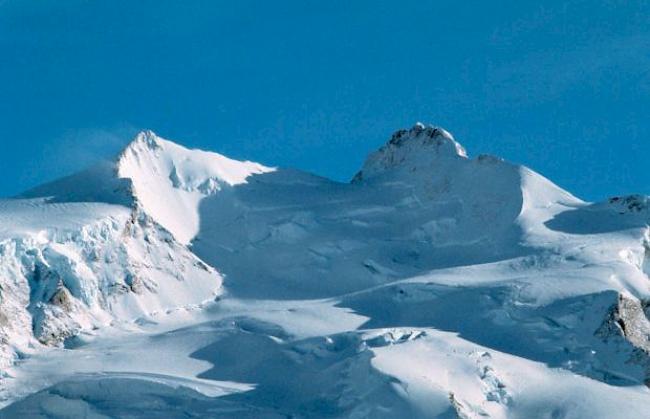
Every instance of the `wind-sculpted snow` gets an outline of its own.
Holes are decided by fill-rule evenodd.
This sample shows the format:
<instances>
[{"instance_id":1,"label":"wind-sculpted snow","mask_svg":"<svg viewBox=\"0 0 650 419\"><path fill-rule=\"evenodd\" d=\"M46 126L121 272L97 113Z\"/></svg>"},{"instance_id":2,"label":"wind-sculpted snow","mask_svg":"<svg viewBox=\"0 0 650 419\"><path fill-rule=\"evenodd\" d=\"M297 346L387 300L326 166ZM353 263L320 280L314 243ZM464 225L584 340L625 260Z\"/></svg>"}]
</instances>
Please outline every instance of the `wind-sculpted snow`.
<instances>
[{"instance_id":1,"label":"wind-sculpted snow","mask_svg":"<svg viewBox=\"0 0 650 419\"><path fill-rule=\"evenodd\" d=\"M543 417L649 417L650 384L650 219L647 197L635 195L587 204L530 169L487 155L472 158L450 133L439 127L420 125L394 133L385 146L371 154L351 183L340 183L298 171L232 160L217 154L183 148L146 130L115 159L0 203L0 369L0 417L261 417L520 418Z\"/></svg>"},{"instance_id":2,"label":"wind-sculpted snow","mask_svg":"<svg viewBox=\"0 0 650 419\"><path fill-rule=\"evenodd\" d=\"M488 262L522 255L531 251L520 246L522 231L517 222L524 205L519 167L499 160L484 158L470 160L459 156L438 158L435 154L431 157L433 168L402 172L393 170L369 179L358 178L351 184L338 183L312 175L286 170L251 176L245 184L235 186L205 199L200 207L201 227L192 249L201 257L224 272L232 283L229 288L234 294L250 297L284 298L329 297L381 284L388 281L438 268Z\"/></svg>"},{"instance_id":3,"label":"wind-sculpted snow","mask_svg":"<svg viewBox=\"0 0 650 419\"><path fill-rule=\"evenodd\" d=\"M607 201L577 208L571 211L563 212L547 222L546 226L553 230L574 234L588 234L611 233L626 229L644 228L650 221L650 208L647 197L634 196L611 198Z\"/></svg>"}]
</instances>

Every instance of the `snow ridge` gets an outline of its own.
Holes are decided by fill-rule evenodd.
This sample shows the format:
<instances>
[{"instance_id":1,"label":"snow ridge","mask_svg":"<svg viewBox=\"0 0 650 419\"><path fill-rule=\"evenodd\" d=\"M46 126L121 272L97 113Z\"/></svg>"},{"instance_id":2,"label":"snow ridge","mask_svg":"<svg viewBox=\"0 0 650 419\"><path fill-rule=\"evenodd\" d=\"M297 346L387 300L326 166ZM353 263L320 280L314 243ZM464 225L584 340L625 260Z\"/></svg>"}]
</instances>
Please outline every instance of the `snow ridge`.
<instances>
[{"instance_id":1,"label":"snow ridge","mask_svg":"<svg viewBox=\"0 0 650 419\"><path fill-rule=\"evenodd\" d=\"M244 183L249 176L268 172L274 170L257 163L236 161L215 153L187 149L157 136L151 131L143 131L137 135L135 139L118 157L116 167L118 177L130 180L132 187L132 194L140 207L157 222L171 232L181 243L188 244L197 233L199 228L199 218L198 209L202 199L224 188Z\"/></svg>"},{"instance_id":2,"label":"snow ridge","mask_svg":"<svg viewBox=\"0 0 650 419\"><path fill-rule=\"evenodd\" d=\"M371 154L351 183L339 183L306 173L233 160L216 153L188 149L145 130L114 159L0 203L0 417L99 416L196 417L614 417L622 411L632 417L646 417L650 394L650 228L649 197L634 195L592 204L584 202L528 168L486 155L470 159L464 149L445 129L420 123L396 132L381 149Z\"/></svg>"}]
</instances>

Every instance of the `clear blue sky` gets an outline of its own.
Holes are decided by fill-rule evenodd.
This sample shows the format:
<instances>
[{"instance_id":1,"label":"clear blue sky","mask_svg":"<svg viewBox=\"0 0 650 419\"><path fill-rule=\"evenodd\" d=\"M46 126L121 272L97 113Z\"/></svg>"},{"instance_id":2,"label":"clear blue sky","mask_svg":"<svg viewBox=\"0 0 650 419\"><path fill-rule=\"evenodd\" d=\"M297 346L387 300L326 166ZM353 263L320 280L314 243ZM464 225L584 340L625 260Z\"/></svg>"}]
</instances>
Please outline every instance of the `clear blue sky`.
<instances>
[{"instance_id":1,"label":"clear blue sky","mask_svg":"<svg viewBox=\"0 0 650 419\"><path fill-rule=\"evenodd\" d=\"M117 152L133 133L146 127L181 143L267 164L301 168L339 180L348 180L360 166L367 153L384 143L393 130L421 121L447 127L472 155L490 153L528 165L583 198L595 200L616 194L650 191L650 2L608 1L539 2L535 1L301 1L36 1L0 0L0 195L11 195L34 185L74 171Z\"/></svg>"}]
</instances>

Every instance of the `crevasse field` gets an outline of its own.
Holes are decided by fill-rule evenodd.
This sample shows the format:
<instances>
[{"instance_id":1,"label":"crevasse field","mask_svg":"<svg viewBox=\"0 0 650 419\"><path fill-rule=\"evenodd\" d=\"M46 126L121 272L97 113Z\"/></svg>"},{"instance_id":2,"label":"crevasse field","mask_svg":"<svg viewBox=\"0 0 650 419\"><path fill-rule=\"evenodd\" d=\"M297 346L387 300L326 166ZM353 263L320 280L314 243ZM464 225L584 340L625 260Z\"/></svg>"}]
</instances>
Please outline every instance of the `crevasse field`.
<instances>
[{"instance_id":1,"label":"crevasse field","mask_svg":"<svg viewBox=\"0 0 650 419\"><path fill-rule=\"evenodd\" d=\"M585 203L530 169L490 156L469 157L463 147L442 129L420 124L396 132L382 148L371 154L351 183L339 183L303 172L232 160L219 154L188 149L144 131L114 160L0 202L0 418L252 418L299 417L372 418L581 418L650 418L650 277L650 204L645 196L614 197L599 203Z\"/></svg>"}]
</instances>

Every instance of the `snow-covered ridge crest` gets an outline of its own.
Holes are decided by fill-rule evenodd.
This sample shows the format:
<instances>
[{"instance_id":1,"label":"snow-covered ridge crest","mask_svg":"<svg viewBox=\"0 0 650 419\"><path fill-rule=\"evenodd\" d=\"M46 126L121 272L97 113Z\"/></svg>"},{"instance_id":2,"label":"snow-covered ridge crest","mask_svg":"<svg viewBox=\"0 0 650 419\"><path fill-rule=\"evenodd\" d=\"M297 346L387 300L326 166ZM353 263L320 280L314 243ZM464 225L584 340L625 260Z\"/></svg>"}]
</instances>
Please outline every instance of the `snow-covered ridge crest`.
<instances>
[{"instance_id":1,"label":"snow-covered ridge crest","mask_svg":"<svg viewBox=\"0 0 650 419\"><path fill-rule=\"evenodd\" d=\"M116 167L118 177L129 179L132 185L132 193L137 205L157 222L172 233L176 239L185 244L189 243L199 230L199 205L203 198L217 192L223 188L244 183L249 176L275 170L254 162L233 160L217 153L188 149L157 136L153 131L148 130L140 132L118 157Z\"/></svg>"},{"instance_id":2,"label":"snow-covered ridge crest","mask_svg":"<svg viewBox=\"0 0 650 419\"><path fill-rule=\"evenodd\" d=\"M419 122L408 130L404 129L396 131L388 142L377 151L369 155L362 168L354 177L353 182L371 178L379 174L397 170L411 172L434 165L437 161L450 159L467 158L467 153L463 146L457 142L449 132L442 128L431 125L425 125Z\"/></svg>"}]
</instances>

